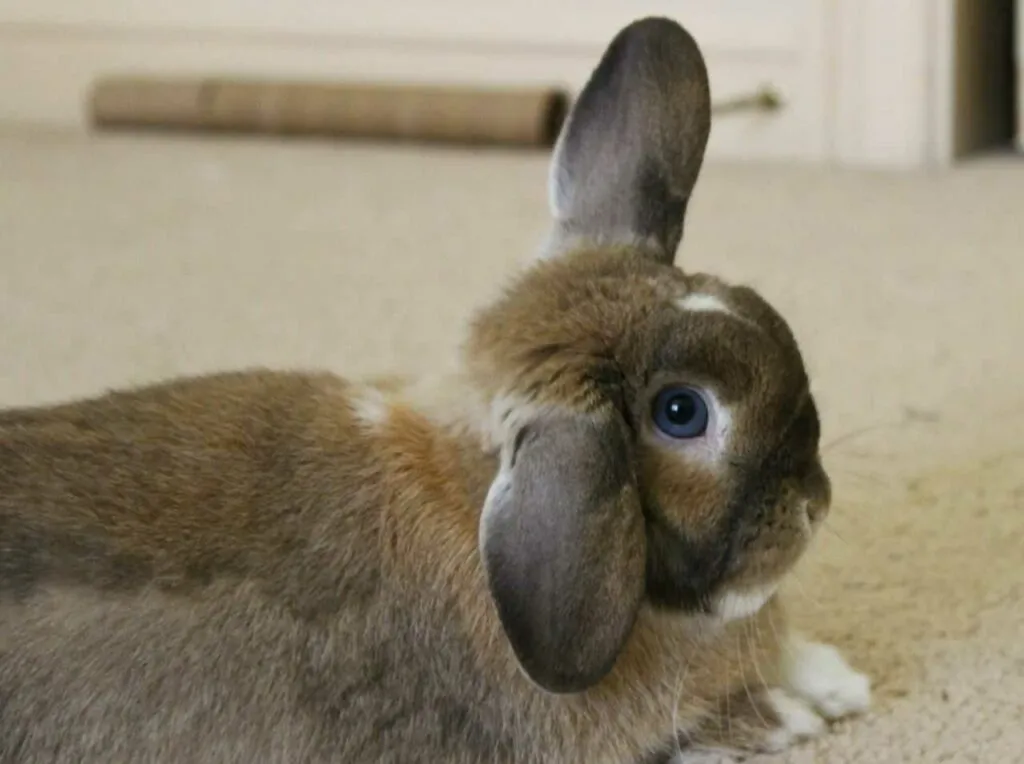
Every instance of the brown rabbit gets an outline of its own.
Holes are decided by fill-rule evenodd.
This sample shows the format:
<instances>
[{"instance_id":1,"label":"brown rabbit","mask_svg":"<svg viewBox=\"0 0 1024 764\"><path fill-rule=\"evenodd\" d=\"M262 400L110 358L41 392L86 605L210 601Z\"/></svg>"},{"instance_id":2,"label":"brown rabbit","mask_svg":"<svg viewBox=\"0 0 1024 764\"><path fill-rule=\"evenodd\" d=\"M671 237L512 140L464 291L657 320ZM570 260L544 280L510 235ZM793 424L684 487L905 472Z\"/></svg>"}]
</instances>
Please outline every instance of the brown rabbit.
<instances>
[{"instance_id":1,"label":"brown rabbit","mask_svg":"<svg viewBox=\"0 0 1024 764\"><path fill-rule=\"evenodd\" d=\"M26 763L236 763L625 764L664 760L690 749L777 750L869 705L869 683L830 648L788 636L775 588L805 549L829 509L829 482L818 458L819 421L797 344L783 319L753 291L673 266L689 197L701 166L710 124L709 86L702 56L690 35L669 19L643 19L617 34L573 109L554 156L552 192L555 227L545 253L471 322L459 372L438 382L352 383L326 373L244 371L173 381L72 403L0 412L0 761Z\"/></svg>"}]
</instances>

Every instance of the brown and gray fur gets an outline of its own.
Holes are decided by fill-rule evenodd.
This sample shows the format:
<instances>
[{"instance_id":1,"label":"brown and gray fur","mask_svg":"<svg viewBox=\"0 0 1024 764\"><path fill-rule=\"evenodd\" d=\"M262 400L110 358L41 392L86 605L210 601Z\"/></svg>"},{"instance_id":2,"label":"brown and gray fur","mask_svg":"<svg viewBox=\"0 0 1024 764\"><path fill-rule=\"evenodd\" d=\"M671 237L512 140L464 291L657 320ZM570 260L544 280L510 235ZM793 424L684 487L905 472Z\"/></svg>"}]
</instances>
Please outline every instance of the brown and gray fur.
<instances>
[{"instance_id":1,"label":"brown and gray fur","mask_svg":"<svg viewBox=\"0 0 1024 764\"><path fill-rule=\"evenodd\" d=\"M704 60L692 38L672 21L645 18L618 34L578 101L555 152L552 200L555 221L547 252L471 322L459 372L439 382L356 383L325 373L250 370L177 380L60 405L0 412L0 762L118 762L550 764L658 761L690 742L752 750L768 747L780 722L763 692L777 683L785 622L777 598L743 619L724 620L716 610L726 593L777 581L797 561L829 507L829 485L818 458L818 420L797 344L782 318L753 291L680 270L672 263L708 136L710 107ZM722 454L693 456L653 433L647 411L658 386L679 381L707 386L731 418ZM695 294L719 300L724 310L686 310L680 300Z\"/></svg>"}]
</instances>

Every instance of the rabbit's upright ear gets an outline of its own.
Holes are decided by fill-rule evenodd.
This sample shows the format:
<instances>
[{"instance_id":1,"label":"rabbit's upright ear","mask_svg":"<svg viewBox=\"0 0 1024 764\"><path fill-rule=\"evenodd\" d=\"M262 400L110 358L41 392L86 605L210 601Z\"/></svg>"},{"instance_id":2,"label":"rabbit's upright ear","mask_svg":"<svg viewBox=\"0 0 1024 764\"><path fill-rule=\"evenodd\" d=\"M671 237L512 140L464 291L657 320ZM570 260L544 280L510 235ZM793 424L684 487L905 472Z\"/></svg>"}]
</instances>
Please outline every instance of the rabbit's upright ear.
<instances>
[{"instance_id":1,"label":"rabbit's upright ear","mask_svg":"<svg viewBox=\"0 0 1024 764\"><path fill-rule=\"evenodd\" d=\"M558 693L579 692L597 683L610 672L633 626L644 590L646 539L625 422L613 411L599 413L543 416L522 426L505 446L501 471L490 488L481 526L481 550L489 585L502 626L524 672L543 689Z\"/></svg>"},{"instance_id":2,"label":"rabbit's upright ear","mask_svg":"<svg viewBox=\"0 0 1024 764\"><path fill-rule=\"evenodd\" d=\"M549 193L555 226L545 254L552 257L580 243L641 245L663 262L672 263L681 239L687 204L701 168L710 129L710 90L704 59L693 37L674 21L662 18L645 18L626 27L613 39L577 100L559 135L552 162Z\"/></svg>"}]
</instances>

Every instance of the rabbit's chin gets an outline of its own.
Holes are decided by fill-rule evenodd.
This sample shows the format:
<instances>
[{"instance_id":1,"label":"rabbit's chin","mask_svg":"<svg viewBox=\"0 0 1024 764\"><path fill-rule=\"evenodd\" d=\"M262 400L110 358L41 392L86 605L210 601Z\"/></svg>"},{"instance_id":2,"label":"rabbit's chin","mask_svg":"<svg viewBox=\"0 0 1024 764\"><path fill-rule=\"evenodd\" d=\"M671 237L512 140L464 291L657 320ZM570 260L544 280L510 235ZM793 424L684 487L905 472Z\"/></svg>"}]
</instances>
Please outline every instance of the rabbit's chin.
<instances>
[{"instance_id":1,"label":"rabbit's chin","mask_svg":"<svg viewBox=\"0 0 1024 764\"><path fill-rule=\"evenodd\" d=\"M727 623L751 617L759 612L769 601L778 589L779 581L773 581L768 583L751 585L726 590L713 600L710 610L711 617L723 623Z\"/></svg>"}]
</instances>

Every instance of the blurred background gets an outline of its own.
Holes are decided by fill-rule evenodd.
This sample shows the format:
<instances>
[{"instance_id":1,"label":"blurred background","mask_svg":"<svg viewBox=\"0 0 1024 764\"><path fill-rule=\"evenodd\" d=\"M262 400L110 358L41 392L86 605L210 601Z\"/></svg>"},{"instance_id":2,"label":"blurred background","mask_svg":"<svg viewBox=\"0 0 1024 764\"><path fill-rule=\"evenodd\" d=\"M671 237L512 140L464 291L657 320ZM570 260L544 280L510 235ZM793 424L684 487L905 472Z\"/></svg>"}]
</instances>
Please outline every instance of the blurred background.
<instances>
[{"instance_id":1,"label":"blurred background","mask_svg":"<svg viewBox=\"0 0 1024 764\"><path fill-rule=\"evenodd\" d=\"M40 404L175 375L253 366L329 368L346 375L436 372L450 364L468 315L535 254L547 230L547 161L560 118L616 30L649 13L672 16L690 30L706 54L715 106L709 152L689 213L679 264L753 285L783 312L803 347L823 418L826 459L837 497L828 531L795 579L793 614L807 630L842 647L876 683L877 707L868 718L836 730L827 740L771 761L1015 762L1024 748L1024 557L1024 180L1019 63L1024 57L1024 15L1013 0L380 0L364 3L341 0L0 0L0 406Z\"/></svg>"},{"instance_id":2,"label":"blurred background","mask_svg":"<svg viewBox=\"0 0 1024 764\"><path fill-rule=\"evenodd\" d=\"M780 158L890 167L940 166L993 146L1008 146L1016 129L1014 0L719 0L579 0L498 2L491 0L380 0L370 3L341 0L182 0L171 4L126 0L3 0L0 4L0 119L31 124L78 126L88 119L88 94L100 77L115 75L243 77L310 82L343 80L497 86L580 86L601 49L615 31L636 16L661 14L683 19L706 51L717 100L746 99L768 88L782 100L784 107L772 112L744 111L718 123L712 139L712 156L749 159Z\"/></svg>"}]
</instances>

